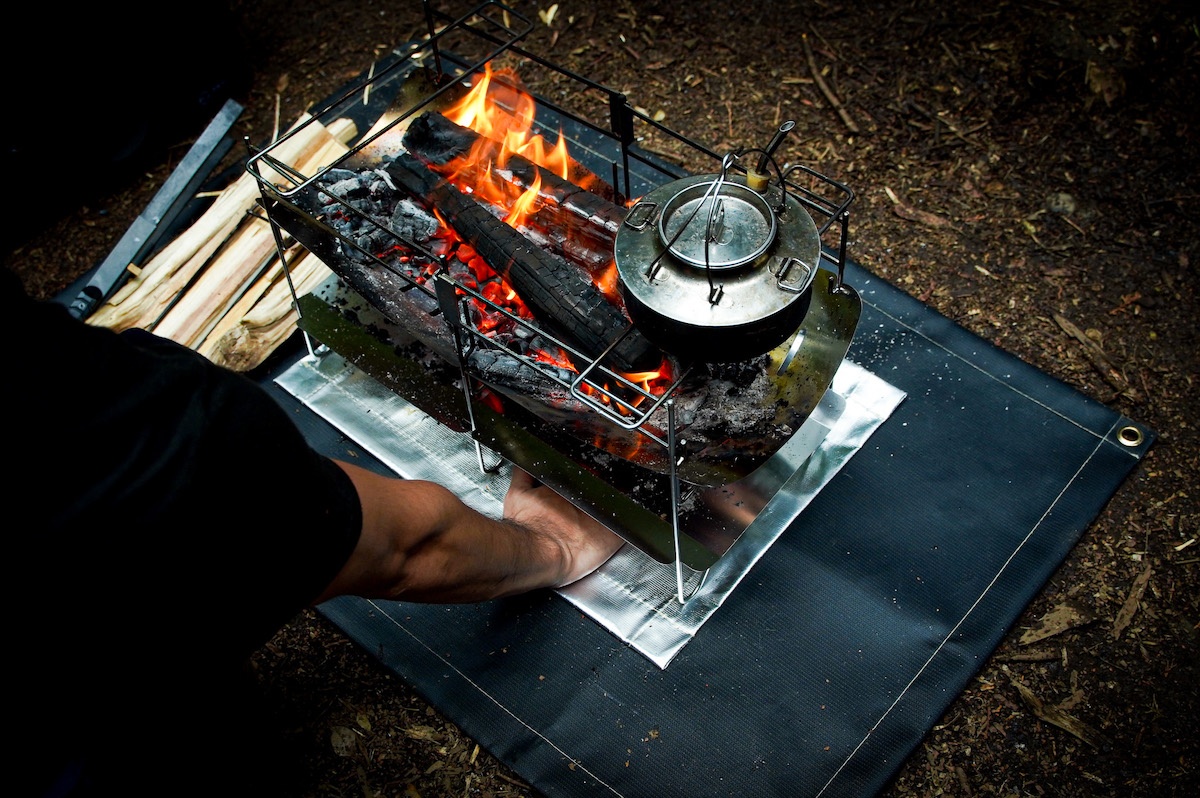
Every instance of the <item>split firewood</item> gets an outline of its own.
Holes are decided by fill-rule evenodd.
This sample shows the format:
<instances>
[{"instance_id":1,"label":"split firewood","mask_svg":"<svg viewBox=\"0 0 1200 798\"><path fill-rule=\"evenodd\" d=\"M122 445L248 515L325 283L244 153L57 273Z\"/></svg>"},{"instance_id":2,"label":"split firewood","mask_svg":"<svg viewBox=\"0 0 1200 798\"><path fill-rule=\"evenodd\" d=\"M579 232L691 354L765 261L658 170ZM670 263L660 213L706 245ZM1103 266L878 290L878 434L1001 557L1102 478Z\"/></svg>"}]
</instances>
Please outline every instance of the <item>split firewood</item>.
<instances>
[{"instance_id":1,"label":"split firewood","mask_svg":"<svg viewBox=\"0 0 1200 798\"><path fill-rule=\"evenodd\" d=\"M200 219L170 243L141 269L139 273L88 319L88 323L120 331L134 327L151 328L242 223L260 195L257 179L248 173L241 176L221 193ZM279 144L273 152L278 160L289 165L311 170L314 163L326 164L347 150L344 143L355 136L353 122L339 120L327 128L315 122L305 125L308 117L303 115L297 124L300 129L290 138ZM270 180L289 184L291 179L264 164L263 175Z\"/></svg>"},{"instance_id":2,"label":"split firewood","mask_svg":"<svg viewBox=\"0 0 1200 798\"><path fill-rule=\"evenodd\" d=\"M241 224L216 256L212 258L197 280L163 316L152 326L155 333L191 348L198 346L212 327L229 311L248 281L261 272L269 262L276 258L276 246L269 222L249 216L247 223Z\"/></svg>"},{"instance_id":3,"label":"split firewood","mask_svg":"<svg viewBox=\"0 0 1200 798\"><path fill-rule=\"evenodd\" d=\"M260 279L244 299L238 303L197 349L213 363L241 372L256 369L296 328L299 313L293 303L292 292L282 274L282 266L278 260L271 272ZM298 297L310 292L332 275L321 259L307 252L301 252L288 260L292 282ZM246 298L255 300L251 305Z\"/></svg>"},{"instance_id":4,"label":"split firewood","mask_svg":"<svg viewBox=\"0 0 1200 798\"><path fill-rule=\"evenodd\" d=\"M198 346L212 327L227 311L237 297L262 270L275 251L275 240L268 223L252 216L245 216L235 236L205 268L194 284L189 287L180 299L152 328L156 333L192 348ZM287 162L303 174L311 174L348 152L345 143L333 134L321 138L316 147ZM338 125L337 132L348 140L355 134L352 125Z\"/></svg>"},{"instance_id":5,"label":"split firewood","mask_svg":"<svg viewBox=\"0 0 1200 798\"><path fill-rule=\"evenodd\" d=\"M215 341L242 321L271 288L282 280L286 286L283 262L276 257L272 259L270 265L262 276L251 285L223 317L219 320L196 350L207 357L208 352L212 351ZM294 273L296 263L300 256L301 248L293 246L284 254Z\"/></svg>"},{"instance_id":6,"label":"split firewood","mask_svg":"<svg viewBox=\"0 0 1200 798\"><path fill-rule=\"evenodd\" d=\"M568 342L590 357L598 357L629 324L628 320L578 268L530 243L521 233L498 219L476 202L450 185L414 157L405 154L386 168L394 184L441 214L455 231L472 246L481 258L515 290L533 314ZM664 356L634 328L621 340L612 353L614 362L621 371L640 371L660 364Z\"/></svg>"}]
</instances>

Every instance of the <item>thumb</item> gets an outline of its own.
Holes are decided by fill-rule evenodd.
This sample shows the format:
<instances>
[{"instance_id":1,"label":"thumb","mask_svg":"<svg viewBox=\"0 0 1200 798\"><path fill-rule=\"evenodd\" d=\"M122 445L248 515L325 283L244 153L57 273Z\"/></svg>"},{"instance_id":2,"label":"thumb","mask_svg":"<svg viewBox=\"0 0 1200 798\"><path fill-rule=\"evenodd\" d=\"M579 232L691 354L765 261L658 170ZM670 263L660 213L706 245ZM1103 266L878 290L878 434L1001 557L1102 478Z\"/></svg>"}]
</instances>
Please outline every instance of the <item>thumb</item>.
<instances>
[{"instance_id":1,"label":"thumb","mask_svg":"<svg viewBox=\"0 0 1200 798\"><path fill-rule=\"evenodd\" d=\"M514 466L512 470L509 491L511 493L515 493L526 492L536 487L538 483L532 476L522 469Z\"/></svg>"}]
</instances>

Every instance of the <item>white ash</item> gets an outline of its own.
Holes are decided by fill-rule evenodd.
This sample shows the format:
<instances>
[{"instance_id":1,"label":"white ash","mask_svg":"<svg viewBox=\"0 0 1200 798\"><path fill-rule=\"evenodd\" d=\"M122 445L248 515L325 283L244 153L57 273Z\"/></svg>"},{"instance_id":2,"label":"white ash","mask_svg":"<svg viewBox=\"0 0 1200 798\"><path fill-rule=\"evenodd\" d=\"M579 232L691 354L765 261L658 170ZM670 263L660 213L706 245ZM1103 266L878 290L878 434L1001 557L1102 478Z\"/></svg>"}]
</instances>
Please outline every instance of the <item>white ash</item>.
<instances>
[{"instance_id":1,"label":"white ash","mask_svg":"<svg viewBox=\"0 0 1200 798\"><path fill-rule=\"evenodd\" d=\"M393 191L397 190L389 174L383 168L378 168L372 171L384 182L384 184Z\"/></svg>"},{"instance_id":2,"label":"white ash","mask_svg":"<svg viewBox=\"0 0 1200 798\"><path fill-rule=\"evenodd\" d=\"M356 175L338 181L328 186L327 191L322 191L320 195L323 202L327 204L345 199L354 199L366 196L369 190Z\"/></svg>"},{"instance_id":3,"label":"white ash","mask_svg":"<svg viewBox=\"0 0 1200 798\"><path fill-rule=\"evenodd\" d=\"M391 216L391 226L395 233L416 242L429 241L439 229L438 220L410 199L404 198L398 202Z\"/></svg>"},{"instance_id":4,"label":"white ash","mask_svg":"<svg viewBox=\"0 0 1200 798\"><path fill-rule=\"evenodd\" d=\"M399 196L391 182L381 170L354 171L343 169L332 169L317 180L317 196L325 215L325 221L340 235L351 241L371 255L379 255L404 242L426 244L441 227L435 217L409 198ZM362 263L365 255L350 248L348 255Z\"/></svg>"},{"instance_id":5,"label":"white ash","mask_svg":"<svg viewBox=\"0 0 1200 798\"><path fill-rule=\"evenodd\" d=\"M763 419L762 408L768 403L773 386L766 372L761 372L750 385L743 388L727 380L713 380L708 383L708 397L694 412L691 424L704 430L724 427L730 434L742 434L761 426Z\"/></svg>"}]
</instances>

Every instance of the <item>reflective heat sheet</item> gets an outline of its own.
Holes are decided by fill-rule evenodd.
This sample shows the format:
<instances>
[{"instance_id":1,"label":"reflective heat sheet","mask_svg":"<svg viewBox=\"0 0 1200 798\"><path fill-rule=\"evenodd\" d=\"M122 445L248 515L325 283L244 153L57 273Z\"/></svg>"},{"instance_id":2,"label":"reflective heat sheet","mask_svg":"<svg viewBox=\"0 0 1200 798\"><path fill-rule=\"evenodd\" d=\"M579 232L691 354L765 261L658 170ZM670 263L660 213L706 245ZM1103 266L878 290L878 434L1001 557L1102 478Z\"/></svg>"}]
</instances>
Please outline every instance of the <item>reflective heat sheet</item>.
<instances>
[{"instance_id":1,"label":"reflective heat sheet","mask_svg":"<svg viewBox=\"0 0 1200 798\"><path fill-rule=\"evenodd\" d=\"M743 532L718 561L704 573L684 569L684 603L679 603L675 567L660 563L632 545L625 545L606 565L587 578L559 591L560 595L663 669L683 649L781 534L902 401L905 394L855 363L845 361L835 376L830 393L786 447L751 476L736 485L748 507L760 508ZM433 480L451 489L472 508L498 518L509 481L507 464L494 473L483 473L473 438L445 427L332 352L322 357L304 357L275 379L280 386L402 477ZM489 465L497 458L489 452L483 453Z\"/></svg>"}]
</instances>

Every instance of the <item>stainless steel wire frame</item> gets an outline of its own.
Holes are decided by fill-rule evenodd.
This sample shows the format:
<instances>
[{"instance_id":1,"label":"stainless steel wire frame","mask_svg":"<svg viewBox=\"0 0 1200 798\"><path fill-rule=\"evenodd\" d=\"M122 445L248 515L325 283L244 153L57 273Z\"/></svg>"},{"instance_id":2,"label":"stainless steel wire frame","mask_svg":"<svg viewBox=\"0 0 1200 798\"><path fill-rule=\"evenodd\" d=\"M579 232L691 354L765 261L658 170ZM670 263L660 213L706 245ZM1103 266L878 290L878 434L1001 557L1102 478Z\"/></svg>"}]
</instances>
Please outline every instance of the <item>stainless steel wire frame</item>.
<instances>
[{"instance_id":1,"label":"stainless steel wire frame","mask_svg":"<svg viewBox=\"0 0 1200 798\"><path fill-rule=\"evenodd\" d=\"M311 114L311 118L250 157L246 168L259 184L262 202L274 229L277 251L292 284L279 224L269 211L277 201L305 214L303 198L315 195L317 182L330 171L360 154L397 126L484 70L484 65L508 51L607 96L610 115L608 130L539 96L537 106L609 140L618 147L620 161L610 161L614 185L622 183L627 197L631 192L631 162L636 162L669 180L687 176L650 152L636 146L635 125L647 125L721 165L724 157L633 108L626 96L516 46L534 27L528 18L503 4L489 0L455 19L434 9L425 1L429 36L379 70ZM486 298L481 292L450 277L446 259L378 224L341 196L332 198L343 210L359 216L398 241L399 246L438 265L434 290L324 225L329 234L407 282L412 288L437 297L442 312L454 331L464 386L472 384L468 357L473 346L499 348L567 390L577 400L622 429L635 430L667 450L673 498L680 495L672 397L690 371L685 367L660 393L652 394L603 363L606 356L633 327L628 327L595 359ZM308 176L277 156L278 147L306 126L335 118L339 110L369 97L373 87L407 74L431 58L439 78L451 78L377 132L357 142L346 155ZM844 270L852 190L804 165L776 168L781 184L812 214L822 237L836 222L837 242L832 248L822 247L821 256L835 268L839 286ZM575 379L566 382L556 369L510 348L464 322L463 303L473 300L564 349L580 367ZM457 33L494 45L483 57L467 64L448 52L444 43ZM651 416L665 406L669 421L666 435L647 424ZM803 174L825 188L826 194L789 181L791 174ZM264 167L286 176L290 185L275 184ZM682 562L676 533L676 565ZM685 600L681 579L678 599ZM480 452L480 467L486 469Z\"/></svg>"}]
</instances>

